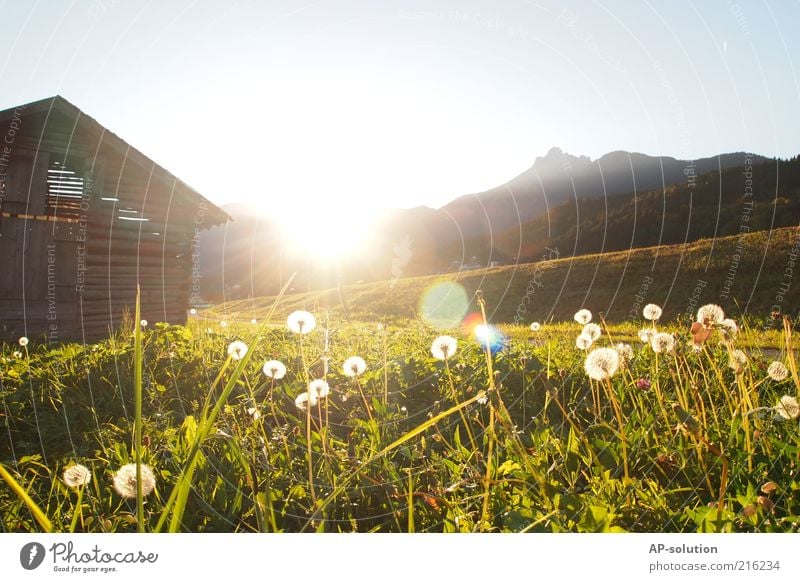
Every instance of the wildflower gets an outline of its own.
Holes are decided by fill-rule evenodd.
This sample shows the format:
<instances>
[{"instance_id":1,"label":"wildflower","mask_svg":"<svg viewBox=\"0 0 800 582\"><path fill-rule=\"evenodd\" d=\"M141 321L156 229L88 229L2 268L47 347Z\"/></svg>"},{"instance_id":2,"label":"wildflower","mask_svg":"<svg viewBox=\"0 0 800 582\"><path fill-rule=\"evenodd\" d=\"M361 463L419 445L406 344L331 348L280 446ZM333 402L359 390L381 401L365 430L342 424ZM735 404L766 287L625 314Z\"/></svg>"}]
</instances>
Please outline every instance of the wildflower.
<instances>
[{"instance_id":1,"label":"wildflower","mask_svg":"<svg viewBox=\"0 0 800 582\"><path fill-rule=\"evenodd\" d=\"M310 332L315 328L316 324L314 316L309 312L301 310L297 310L290 314L287 319L287 326L292 332L300 334L306 334Z\"/></svg>"},{"instance_id":2,"label":"wildflower","mask_svg":"<svg viewBox=\"0 0 800 582\"><path fill-rule=\"evenodd\" d=\"M592 379L599 381L605 380L610 378L616 373L619 368L619 355L615 349L611 348L598 348L593 350L587 355L584 366L587 375Z\"/></svg>"},{"instance_id":3,"label":"wildflower","mask_svg":"<svg viewBox=\"0 0 800 582\"><path fill-rule=\"evenodd\" d=\"M266 376L274 380L278 380L284 377L287 371L286 366L282 362L275 360L266 361L263 367L263 371Z\"/></svg>"},{"instance_id":4,"label":"wildflower","mask_svg":"<svg viewBox=\"0 0 800 582\"><path fill-rule=\"evenodd\" d=\"M575 313L574 320L578 323L584 325L590 322L592 318L592 314L589 310L584 308Z\"/></svg>"},{"instance_id":5,"label":"wildflower","mask_svg":"<svg viewBox=\"0 0 800 582\"><path fill-rule=\"evenodd\" d=\"M651 383L649 379L645 378L639 378L636 382L636 387L641 390L645 391L650 389L651 387Z\"/></svg>"},{"instance_id":6,"label":"wildflower","mask_svg":"<svg viewBox=\"0 0 800 582\"><path fill-rule=\"evenodd\" d=\"M721 307L715 304L707 304L700 308L697 313L697 317L696 321L706 327L710 327L715 323L720 324L725 318L724 312Z\"/></svg>"},{"instance_id":7,"label":"wildflower","mask_svg":"<svg viewBox=\"0 0 800 582\"><path fill-rule=\"evenodd\" d=\"M643 317L650 321L655 321L659 320L662 315L662 310L660 306L651 303L646 305L643 309Z\"/></svg>"},{"instance_id":8,"label":"wildflower","mask_svg":"<svg viewBox=\"0 0 800 582\"><path fill-rule=\"evenodd\" d=\"M449 335L444 335L436 338L433 342L431 348L431 352L434 358L441 360L446 360L455 354L457 347L457 340Z\"/></svg>"},{"instance_id":9,"label":"wildflower","mask_svg":"<svg viewBox=\"0 0 800 582\"><path fill-rule=\"evenodd\" d=\"M769 366L767 370L768 375L771 379L779 382L785 380L788 376L788 370L782 362L778 361L773 361Z\"/></svg>"},{"instance_id":10,"label":"wildflower","mask_svg":"<svg viewBox=\"0 0 800 582\"><path fill-rule=\"evenodd\" d=\"M736 350L730 351L729 360L729 367L734 370L736 374L742 373L747 362L747 357L745 353L741 350Z\"/></svg>"},{"instance_id":11,"label":"wildflower","mask_svg":"<svg viewBox=\"0 0 800 582\"><path fill-rule=\"evenodd\" d=\"M19 351L14 351L12 355L13 355L14 358L18 358L16 359L22 358L22 353Z\"/></svg>"},{"instance_id":12,"label":"wildflower","mask_svg":"<svg viewBox=\"0 0 800 582\"><path fill-rule=\"evenodd\" d=\"M254 421L259 419L260 417L260 413L257 407L249 407L247 410L247 414L251 416L252 417Z\"/></svg>"},{"instance_id":13,"label":"wildflower","mask_svg":"<svg viewBox=\"0 0 800 582\"><path fill-rule=\"evenodd\" d=\"M738 327L736 323L733 319L727 318L721 321L720 324L722 326L722 330L726 335L730 337L734 337L738 332Z\"/></svg>"},{"instance_id":14,"label":"wildflower","mask_svg":"<svg viewBox=\"0 0 800 582\"><path fill-rule=\"evenodd\" d=\"M238 340L231 343L228 347L227 352L230 357L234 360L241 360L248 351L248 346L243 342Z\"/></svg>"},{"instance_id":15,"label":"wildflower","mask_svg":"<svg viewBox=\"0 0 800 582\"><path fill-rule=\"evenodd\" d=\"M226 328L228 324L227 321L223 320L220 323L220 327L225 328Z\"/></svg>"},{"instance_id":16,"label":"wildflower","mask_svg":"<svg viewBox=\"0 0 800 582\"><path fill-rule=\"evenodd\" d=\"M593 341L591 337L584 334L582 334L577 337L576 342L576 347L581 350L587 350L592 345Z\"/></svg>"},{"instance_id":17,"label":"wildflower","mask_svg":"<svg viewBox=\"0 0 800 582\"><path fill-rule=\"evenodd\" d=\"M27 337L23 336L19 338L18 342L21 347L25 347L28 345L29 341L29 340Z\"/></svg>"},{"instance_id":18,"label":"wildflower","mask_svg":"<svg viewBox=\"0 0 800 582\"><path fill-rule=\"evenodd\" d=\"M530 324L530 329L535 332L540 330L541 328L541 326L539 322L534 322Z\"/></svg>"},{"instance_id":19,"label":"wildflower","mask_svg":"<svg viewBox=\"0 0 800 582\"><path fill-rule=\"evenodd\" d=\"M303 411L307 410L308 406L315 406L317 402L316 398L311 394L307 391L299 394L295 399L295 404L298 409Z\"/></svg>"},{"instance_id":20,"label":"wildflower","mask_svg":"<svg viewBox=\"0 0 800 582\"><path fill-rule=\"evenodd\" d=\"M643 328L638 332L638 336L641 341L646 344L649 344L656 332L653 328Z\"/></svg>"},{"instance_id":21,"label":"wildflower","mask_svg":"<svg viewBox=\"0 0 800 582\"><path fill-rule=\"evenodd\" d=\"M123 466L116 472L113 478L113 486L116 492L122 497L126 499L136 499L137 493L136 464L132 463ZM143 497L148 495L155 489L155 476L152 470L148 465L141 464L141 485Z\"/></svg>"},{"instance_id":22,"label":"wildflower","mask_svg":"<svg viewBox=\"0 0 800 582\"><path fill-rule=\"evenodd\" d=\"M91 471L83 465L79 464L75 464L65 469L62 476L64 484L71 488L77 488L88 484L91 480Z\"/></svg>"},{"instance_id":23,"label":"wildflower","mask_svg":"<svg viewBox=\"0 0 800 582\"><path fill-rule=\"evenodd\" d=\"M654 352L658 353L665 352L670 352L674 350L675 340L671 333L659 332L653 335L651 339L650 344Z\"/></svg>"},{"instance_id":24,"label":"wildflower","mask_svg":"<svg viewBox=\"0 0 800 582\"><path fill-rule=\"evenodd\" d=\"M617 343L614 347L618 354L620 358L621 364L629 362L633 357L633 350L631 346L627 344L623 343Z\"/></svg>"},{"instance_id":25,"label":"wildflower","mask_svg":"<svg viewBox=\"0 0 800 582\"><path fill-rule=\"evenodd\" d=\"M145 319L143 319L140 321L140 325L142 328L147 327L148 323L149 322Z\"/></svg>"},{"instance_id":26,"label":"wildflower","mask_svg":"<svg viewBox=\"0 0 800 582\"><path fill-rule=\"evenodd\" d=\"M800 414L800 405L795 397L785 395L780 398L779 404L775 408L776 412L784 419L789 420L797 419Z\"/></svg>"},{"instance_id":27,"label":"wildflower","mask_svg":"<svg viewBox=\"0 0 800 582\"><path fill-rule=\"evenodd\" d=\"M488 403L488 397L485 391L481 390L478 395L476 402L482 405L484 405Z\"/></svg>"},{"instance_id":28,"label":"wildflower","mask_svg":"<svg viewBox=\"0 0 800 582\"><path fill-rule=\"evenodd\" d=\"M363 374L366 369L366 363L361 357L353 356L344 361L343 368L344 374L349 377L355 377Z\"/></svg>"},{"instance_id":29,"label":"wildflower","mask_svg":"<svg viewBox=\"0 0 800 582\"><path fill-rule=\"evenodd\" d=\"M600 337L602 332L601 328L598 324L592 323L588 323L583 327L582 335L586 335L590 337L594 343Z\"/></svg>"},{"instance_id":30,"label":"wildflower","mask_svg":"<svg viewBox=\"0 0 800 582\"><path fill-rule=\"evenodd\" d=\"M308 391L311 396L312 403L318 400L326 397L330 392L330 386L325 380L319 379L311 381L308 387Z\"/></svg>"}]
</instances>

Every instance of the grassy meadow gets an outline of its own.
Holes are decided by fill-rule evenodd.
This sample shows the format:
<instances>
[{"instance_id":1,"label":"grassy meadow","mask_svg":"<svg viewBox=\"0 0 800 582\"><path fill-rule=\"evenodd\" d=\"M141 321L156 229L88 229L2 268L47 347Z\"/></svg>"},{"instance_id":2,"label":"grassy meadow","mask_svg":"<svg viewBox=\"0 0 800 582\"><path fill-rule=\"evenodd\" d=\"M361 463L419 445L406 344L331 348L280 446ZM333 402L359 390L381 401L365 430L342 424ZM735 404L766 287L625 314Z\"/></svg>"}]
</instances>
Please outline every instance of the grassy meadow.
<instances>
[{"instance_id":1,"label":"grassy meadow","mask_svg":"<svg viewBox=\"0 0 800 582\"><path fill-rule=\"evenodd\" d=\"M313 330L306 314L304 327L287 328L285 312L255 319L225 319L215 310L193 314L186 326L126 323L109 339L90 345L4 345L0 370L0 531L383 532L589 532L635 531L800 532L800 429L792 401L800 389L795 358L796 322L740 319L736 329L709 319L691 331L688 324L643 320L608 325L595 313L589 330L577 321L543 322L535 332L528 325L484 326L481 299L471 301L472 325L447 331L452 341L420 319L350 322L319 308ZM575 341L588 335L592 346L579 350ZM671 338L649 339L655 329Z\"/></svg>"}]
</instances>

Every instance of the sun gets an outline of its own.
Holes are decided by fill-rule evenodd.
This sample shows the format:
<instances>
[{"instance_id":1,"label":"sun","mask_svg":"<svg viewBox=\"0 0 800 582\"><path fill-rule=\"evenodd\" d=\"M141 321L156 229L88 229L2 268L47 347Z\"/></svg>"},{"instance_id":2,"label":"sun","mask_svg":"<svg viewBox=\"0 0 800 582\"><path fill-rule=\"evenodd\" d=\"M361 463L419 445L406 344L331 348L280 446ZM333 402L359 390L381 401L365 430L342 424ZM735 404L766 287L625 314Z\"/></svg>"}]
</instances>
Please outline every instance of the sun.
<instances>
[{"instance_id":1,"label":"sun","mask_svg":"<svg viewBox=\"0 0 800 582\"><path fill-rule=\"evenodd\" d=\"M295 207L282 214L290 218L281 222L282 230L282 239L289 249L307 256L311 259L328 260L346 259L364 250L372 238L375 221L374 212L366 208L361 208L353 204L339 206L332 204L322 204L318 199L303 208Z\"/></svg>"}]
</instances>

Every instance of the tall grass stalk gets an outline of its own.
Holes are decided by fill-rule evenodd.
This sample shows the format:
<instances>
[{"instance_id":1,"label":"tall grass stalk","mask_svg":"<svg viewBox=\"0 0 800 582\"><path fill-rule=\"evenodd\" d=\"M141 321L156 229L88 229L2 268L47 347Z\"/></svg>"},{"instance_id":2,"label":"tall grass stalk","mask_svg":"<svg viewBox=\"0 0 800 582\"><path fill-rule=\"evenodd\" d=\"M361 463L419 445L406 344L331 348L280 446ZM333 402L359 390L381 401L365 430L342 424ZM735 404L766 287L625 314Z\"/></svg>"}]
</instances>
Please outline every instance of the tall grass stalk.
<instances>
[{"instance_id":1,"label":"tall grass stalk","mask_svg":"<svg viewBox=\"0 0 800 582\"><path fill-rule=\"evenodd\" d=\"M33 500L23 488L6 469L1 463L0 465L0 475L20 500L22 500L31 512L34 518L45 533L52 533L53 529L52 523L48 518L45 513Z\"/></svg>"},{"instance_id":2,"label":"tall grass stalk","mask_svg":"<svg viewBox=\"0 0 800 582\"><path fill-rule=\"evenodd\" d=\"M142 343L141 312L140 301L141 297L139 284L137 284L134 324L134 403L135 407L134 426L134 452L136 468L136 492L137 530L140 534L145 532L144 521L143 495L141 474L142 454L142 375L143 364Z\"/></svg>"}]
</instances>

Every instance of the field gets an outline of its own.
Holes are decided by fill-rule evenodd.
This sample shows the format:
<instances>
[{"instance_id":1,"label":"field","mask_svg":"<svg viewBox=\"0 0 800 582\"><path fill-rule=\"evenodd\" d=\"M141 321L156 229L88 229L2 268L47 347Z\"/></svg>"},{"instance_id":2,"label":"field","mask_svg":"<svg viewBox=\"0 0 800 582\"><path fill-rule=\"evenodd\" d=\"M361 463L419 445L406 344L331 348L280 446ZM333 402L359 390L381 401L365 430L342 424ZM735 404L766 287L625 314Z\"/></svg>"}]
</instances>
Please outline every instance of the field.
<instances>
[{"instance_id":1,"label":"field","mask_svg":"<svg viewBox=\"0 0 800 582\"><path fill-rule=\"evenodd\" d=\"M638 320L609 325L594 313L593 345L584 351L575 345L585 326L572 320L542 324L536 332L526 325L484 326L480 297L469 302L471 324L447 331L458 344L451 348L423 319L347 323L339 316L317 312L316 327L287 328L285 316L263 312L257 321L224 320L214 311L194 315L187 326L135 325L135 316L107 340L91 345L7 345L3 348L0 423L0 531L411 532L800 531L800 436L795 399L800 389L790 320L738 319L738 332L712 318L691 333L688 325ZM667 333L653 343L641 341L639 328Z\"/></svg>"}]
</instances>

